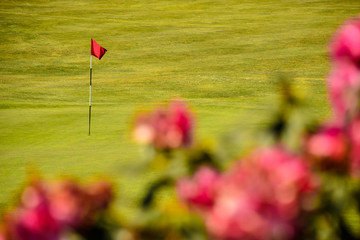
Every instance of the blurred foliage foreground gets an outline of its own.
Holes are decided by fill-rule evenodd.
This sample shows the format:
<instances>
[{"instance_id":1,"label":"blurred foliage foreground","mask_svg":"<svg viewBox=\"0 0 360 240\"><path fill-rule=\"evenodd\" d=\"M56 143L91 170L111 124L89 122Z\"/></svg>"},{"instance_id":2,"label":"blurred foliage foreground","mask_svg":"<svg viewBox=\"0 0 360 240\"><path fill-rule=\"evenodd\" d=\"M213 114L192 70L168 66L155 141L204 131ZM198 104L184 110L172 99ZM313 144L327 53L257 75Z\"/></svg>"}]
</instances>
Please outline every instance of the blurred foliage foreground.
<instances>
[{"instance_id":1,"label":"blurred foliage foreground","mask_svg":"<svg viewBox=\"0 0 360 240\"><path fill-rule=\"evenodd\" d=\"M300 131L294 131L294 122L299 123L296 117L304 114L304 106L292 91L288 81L281 78L281 103L268 126L260 131L263 140L248 148L237 161L224 160L205 144L196 142L193 136L195 124L194 116L187 105L181 100L175 100L150 112L136 114L133 128L134 138L146 147L146 167L155 166L162 171L156 181L151 182L140 200L135 217L119 217L111 207L114 196L113 186L105 180L85 185L72 180L66 180L49 183L40 178L33 178L19 195L19 203L3 216L0 240L49 240L72 239L98 240L117 239L226 239L267 240L290 239L360 239L360 17L348 21L337 31L329 45L329 53L332 67L327 80L330 103L333 109L333 117L325 122L301 121ZM290 143L290 138L297 138L296 144Z\"/></svg>"}]
</instances>

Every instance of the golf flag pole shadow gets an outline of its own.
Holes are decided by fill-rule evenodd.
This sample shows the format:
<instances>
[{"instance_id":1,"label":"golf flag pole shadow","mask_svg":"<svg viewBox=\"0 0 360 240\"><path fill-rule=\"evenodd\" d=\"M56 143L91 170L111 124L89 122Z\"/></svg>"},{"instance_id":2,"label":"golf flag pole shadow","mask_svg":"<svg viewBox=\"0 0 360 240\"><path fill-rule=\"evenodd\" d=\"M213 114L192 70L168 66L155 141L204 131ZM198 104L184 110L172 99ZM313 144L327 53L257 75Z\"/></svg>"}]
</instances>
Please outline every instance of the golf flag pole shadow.
<instances>
[{"instance_id":1,"label":"golf flag pole shadow","mask_svg":"<svg viewBox=\"0 0 360 240\"><path fill-rule=\"evenodd\" d=\"M98 58L100 60L107 51L107 50L99 45L95 40L91 39L91 45L90 64L90 85L89 104L89 135L90 137L91 121L91 99L92 81L92 56L94 56Z\"/></svg>"}]
</instances>

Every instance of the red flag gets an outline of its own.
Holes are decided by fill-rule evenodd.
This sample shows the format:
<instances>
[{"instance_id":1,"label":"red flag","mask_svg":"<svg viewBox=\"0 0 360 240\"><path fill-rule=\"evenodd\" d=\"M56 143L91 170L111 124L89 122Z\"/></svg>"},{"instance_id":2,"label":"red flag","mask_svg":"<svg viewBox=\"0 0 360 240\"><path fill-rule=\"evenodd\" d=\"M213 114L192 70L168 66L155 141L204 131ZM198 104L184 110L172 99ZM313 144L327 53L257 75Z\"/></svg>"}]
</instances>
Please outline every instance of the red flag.
<instances>
[{"instance_id":1,"label":"red flag","mask_svg":"<svg viewBox=\"0 0 360 240\"><path fill-rule=\"evenodd\" d=\"M107 50L99 45L95 40L91 39L91 55L95 56L96 57L100 60L104 54L105 54Z\"/></svg>"}]
</instances>

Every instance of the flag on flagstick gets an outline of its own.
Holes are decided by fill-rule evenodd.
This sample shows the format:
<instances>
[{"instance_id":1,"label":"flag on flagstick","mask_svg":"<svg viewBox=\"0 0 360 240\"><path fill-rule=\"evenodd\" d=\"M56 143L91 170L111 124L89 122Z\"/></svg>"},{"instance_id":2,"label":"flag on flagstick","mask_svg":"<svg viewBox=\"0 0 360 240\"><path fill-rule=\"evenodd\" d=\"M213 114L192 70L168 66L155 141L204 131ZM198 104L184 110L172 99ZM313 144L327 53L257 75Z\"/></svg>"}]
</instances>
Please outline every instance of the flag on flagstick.
<instances>
[{"instance_id":1,"label":"flag on flagstick","mask_svg":"<svg viewBox=\"0 0 360 240\"><path fill-rule=\"evenodd\" d=\"M94 56L98 58L100 60L107 51L107 50L99 45L95 40L91 39L91 47L90 64L90 86L89 103L89 137L90 135L91 117L91 95L92 77L92 56Z\"/></svg>"},{"instance_id":2,"label":"flag on flagstick","mask_svg":"<svg viewBox=\"0 0 360 240\"><path fill-rule=\"evenodd\" d=\"M99 45L95 40L91 39L91 55L95 56L96 57L100 60L104 54L105 54L107 50Z\"/></svg>"}]
</instances>

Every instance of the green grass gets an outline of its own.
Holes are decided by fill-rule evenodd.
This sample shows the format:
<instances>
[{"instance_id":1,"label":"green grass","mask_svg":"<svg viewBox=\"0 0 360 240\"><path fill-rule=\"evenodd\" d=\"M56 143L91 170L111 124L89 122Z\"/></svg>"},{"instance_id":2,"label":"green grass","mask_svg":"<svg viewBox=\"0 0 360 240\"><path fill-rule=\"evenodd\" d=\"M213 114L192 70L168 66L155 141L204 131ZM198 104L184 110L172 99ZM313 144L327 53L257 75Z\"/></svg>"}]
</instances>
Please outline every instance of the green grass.
<instances>
[{"instance_id":1,"label":"green grass","mask_svg":"<svg viewBox=\"0 0 360 240\"><path fill-rule=\"evenodd\" d=\"M140 193L145 180L152 176L133 176L127 173L129 164L134 164L141 159L138 146L131 141L130 128L134 112L176 97L184 98L192 107L197 114L197 134L200 139L210 137L215 138L240 122L256 126L263 115L268 113L268 109L276 92L274 81L279 73L285 73L293 77L295 88L305 93L311 104L311 111L317 118L327 118L330 114L324 79L329 69L326 46L335 29L346 19L357 15L360 9L360 1L338 0L297 0L215 1L160 0L116 1L27 1L1 0L0 8L0 210L11 203L15 192L26 179L28 168L37 167L48 179L63 175L76 176L82 180L98 174L112 177L117 184L121 196L133 199ZM88 118L90 37L109 50L100 62L93 58L93 104L92 137L87 136Z\"/></svg>"}]
</instances>

